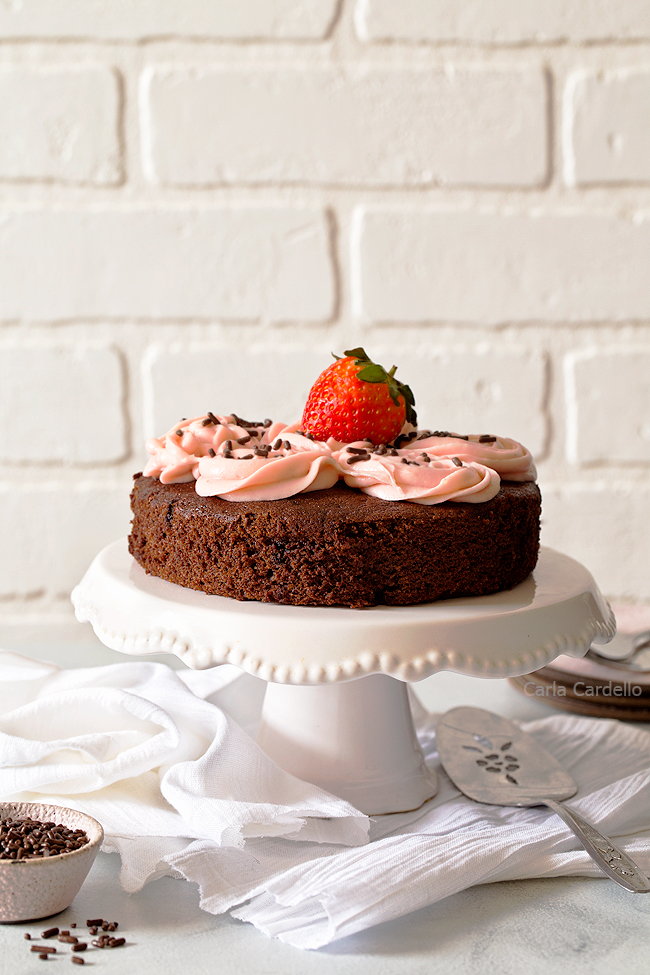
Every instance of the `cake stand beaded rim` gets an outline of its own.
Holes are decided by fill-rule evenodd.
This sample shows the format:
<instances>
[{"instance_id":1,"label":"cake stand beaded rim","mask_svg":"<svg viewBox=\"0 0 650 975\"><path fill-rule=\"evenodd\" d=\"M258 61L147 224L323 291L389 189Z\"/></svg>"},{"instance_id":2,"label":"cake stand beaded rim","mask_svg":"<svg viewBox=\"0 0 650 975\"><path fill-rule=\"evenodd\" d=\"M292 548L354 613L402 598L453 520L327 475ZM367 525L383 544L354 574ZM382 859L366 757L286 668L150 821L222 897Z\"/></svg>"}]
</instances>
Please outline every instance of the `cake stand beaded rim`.
<instances>
[{"instance_id":1,"label":"cake stand beaded rim","mask_svg":"<svg viewBox=\"0 0 650 975\"><path fill-rule=\"evenodd\" d=\"M582 657L593 641L607 642L615 632L615 616L587 570L575 561L549 549L541 549L539 565L530 578L509 593L495 594L510 610L502 613L494 597L447 600L418 607L375 607L362 611L336 607L299 607L237 601L195 592L147 575L128 554L124 539L102 550L71 596L78 620L90 622L101 641L114 650L132 654L174 653L191 668L200 669L228 663L269 682L293 684L322 684L344 682L378 672L408 682L418 681L444 669L483 678L505 678L535 671L563 653ZM451 637L443 644L429 638L431 645L407 655L387 649L367 649L336 659L307 662L295 653L282 660L270 650L248 651L238 638L230 641L216 637L219 617L249 627L254 613L274 631L307 620L307 630L328 614L327 622L347 623L349 629L368 630L370 644L390 620L393 635L402 632L401 618L411 610L426 623L417 630L420 643L426 630L443 632L440 619L451 612ZM524 630L534 629L535 601L544 603L536 611L542 635L517 651L496 648L496 659L457 646L491 630L504 644L524 634ZM189 618L197 607L214 613L214 629L207 640L197 640L197 627ZM543 583L550 592L540 601L537 577L554 576L562 590L561 575L572 580L572 593L553 592L553 584ZM131 607L131 626L116 625L127 594L136 608ZM463 611L476 615L477 610L487 612L460 637ZM159 623L145 622L144 604L150 616L166 617ZM258 625L252 636L253 644L265 637ZM304 611L315 611L316 616L305 616Z\"/></svg>"}]
</instances>

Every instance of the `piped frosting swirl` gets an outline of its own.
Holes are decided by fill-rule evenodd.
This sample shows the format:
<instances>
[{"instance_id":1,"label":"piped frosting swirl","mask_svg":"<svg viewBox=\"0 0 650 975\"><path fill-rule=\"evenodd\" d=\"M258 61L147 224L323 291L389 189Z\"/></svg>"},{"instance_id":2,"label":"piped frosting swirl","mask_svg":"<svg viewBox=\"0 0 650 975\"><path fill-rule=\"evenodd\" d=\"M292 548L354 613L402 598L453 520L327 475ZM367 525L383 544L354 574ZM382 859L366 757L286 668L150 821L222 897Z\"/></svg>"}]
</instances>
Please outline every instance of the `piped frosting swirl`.
<instances>
[{"instance_id":1,"label":"piped frosting swirl","mask_svg":"<svg viewBox=\"0 0 650 975\"><path fill-rule=\"evenodd\" d=\"M442 431L419 431L408 427L393 444L374 446L367 440L343 445L334 441L320 442L301 432L298 424L246 421L234 414L222 415L209 414L183 420L162 437L149 439L145 444L150 457L143 474L159 478L164 483L195 482L198 495L215 496L232 501L273 500L332 487L342 476L347 485L377 498L431 504L452 501L478 503L490 500L499 490L501 476L510 481L535 481L536 471L530 451L512 439L487 435L463 435Z\"/></svg>"}]
</instances>

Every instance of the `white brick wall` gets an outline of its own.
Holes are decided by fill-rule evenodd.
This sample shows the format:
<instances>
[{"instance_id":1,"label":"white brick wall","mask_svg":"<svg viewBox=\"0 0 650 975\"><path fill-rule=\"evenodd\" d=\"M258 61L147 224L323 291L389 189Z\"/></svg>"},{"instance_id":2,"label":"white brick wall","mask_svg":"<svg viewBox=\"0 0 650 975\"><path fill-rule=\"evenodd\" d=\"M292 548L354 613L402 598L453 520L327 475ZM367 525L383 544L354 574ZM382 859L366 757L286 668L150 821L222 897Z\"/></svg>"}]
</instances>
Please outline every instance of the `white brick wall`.
<instances>
[{"instance_id":1,"label":"white brick wall","mask_svg":"<svg viewBox=\"0 0 650 975\"><path fill-rule=\"evenodd\" d=\"M565 366L567 405L568 457L571 462L581 465L647 465L650 460L650 349L619 346L592 348L567 355Z\"/></svg>"},{"instance_id":2,"label":"white brick wall","mask_svg":"<svg viewBox=\"0 0 650 975\"><path fill-rule=\"evenodd\" d=\"M69 613L68 592L102 544L128 531L130 475L143 467L145 437L206 409L298 419L310 384L334 353L362 344L414 388L423 425L515 436L536 452L544 498L544 541L586 562L609 597L650 604L647 559L650 541L650 11L647 0L493 0L236 0L8 0L0 5L0 505L3 521L0 567L0 616L33 620L45 612Z\"/></svg>"},{"instance_id":3,"label":"white brick wall","mask_svg":"<svg viewBox=\"0 0 650 975\"><path fill-rule=\"evenodd\" d=\"M66 465L85 465L113 463L123 458L127 452L123 381L121 357L114 349L73 346L0 346L0 458L7 463L38 464L56 462ZM98 381L101 385L101 396L96 395Z\"/></svg>"},{"instance_id":4,"label":"white brick wall","mask_svg":"<svg viewBox=\"0 0 650 975\"><path fill-rule=\"evenodd\" d=\"M635 71L601 75L577 73L568 81L568 96L565 103L566 123L570 136L567 152L568 179L579 184L603 184L650 183L650 71Z\"/></svg>"},{"instance_id":5,"label":"white brick wall","mask_svg":"<svg viewBox=\"0 0 650 975\"><path fill-rule=\"evenodd\" d=\"M296 38L301 39L319 39L325 35L336 13L336 0L236 0L232 2L216 2L212 0L80 0L5 0L0 7L0 36L10 38L72 38L137 40L180 36L200 40L205 38L266 39Z\"/></svg>"},{"instance_id":6,"label":"white brick wall","mask_svg":"<svg viewBox=\"0 0 650 975\"><path fill-rule=\"evenodd\" d=\"M206 185L287 182L382 185L471 184L496 186L539 185L547 175L546 80L542 71L497 71L474 68L447 70L377 70L361 63L346 65L345 72L324 68L306 70L303 64L289 70L224 67L217 71L159 69L145 77L143 98L149 138L143 150L153 179L172 185Z\"/></svg>"},{"instance_id":7,"label":"white brick wall","mask_svg":"<svg viewBox=\"0 0 650 975\"><path fill-rule=\"evenodd\" d=\"M353 281L353 301L360 318L376 321L481 321L488 324L517 320L579 321L650 318L650 291L648 284L650 245L650 222L589 213L513 214L457 211L433 212L411 209L356 212L352 259L358 272Z\"/></svg>"},{"instance_id":8,"label":"white brick wall","mask_svg":"<svg viewBox=\"0 0 650 975\"><path fill-rule=\"evenodd\" d=\"M107 489L100 481L68 487L42 481L39 485L28 485L12 490L0 490L0 503L3 509L3 557L0 561L0 596L6 605L12 597L35 599L53 597L66 598L98 550L123 533L129 517L128 494L121 489Z\"/></svg>"},{"instance_id":9,"label":"white brick wall","mask_svg":"<svg viewBox=\"0 0 650 975\"><path fill-rule=\"evenodd\" d=\"M621 4L603 0L530 0L490 0L489 5L481 0L403 0L398 4L391 0L357 0L356 21L360 38L387 41L398 39L416 42L429 41L464 41L503 44L528 42L583 41L645 39L650 38L650 10L645 0L627 0Z\"/></svg>"},{"instance_id":10,"label":"white brick wall","mask_svg":"<svg viewBox=\"0 0 650 975\"><path fill-rule=\"evenodd\" d=\"M326 215L319 211L256 208L182 210L8 212L0 227L0 317L48 320L94 317L267 319L276 320L327 320L333 312L334 290ZM34 289L34 273L40 285Z\"/></svg>"},{"instance_id":11,"label":"white brick wall","mask_svg":"<svg viewBox=\"0 0 650 975\"><path fill-rule=\"evenodd\" d=\"M120 134L118 129L119 79L110 68L73 68L29 70L17 68L0 71L0 130L3 134L0 144L0 180L54 180L71 183L112 184L121 179Z\"/></svg>"}]
</instances>

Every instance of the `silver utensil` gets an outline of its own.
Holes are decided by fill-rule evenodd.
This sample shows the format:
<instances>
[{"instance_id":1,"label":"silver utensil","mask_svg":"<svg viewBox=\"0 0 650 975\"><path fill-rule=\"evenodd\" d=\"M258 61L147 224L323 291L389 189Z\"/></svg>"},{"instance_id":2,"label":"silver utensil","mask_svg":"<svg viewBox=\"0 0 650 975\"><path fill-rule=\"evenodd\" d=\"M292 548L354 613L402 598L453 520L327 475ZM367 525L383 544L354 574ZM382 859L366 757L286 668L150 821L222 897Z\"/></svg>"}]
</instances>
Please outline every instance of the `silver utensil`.
<instances>
[{"instance_id":1,"label":"silver utensil","mask_svg":"<svg viewBox=\"0 0 650 975\"><path fill-rule=\"evenodd\" d=\"M585 656L599 663L628 670L643 671L650 670L650 630L644 630L634 633L617 633L608 644L601 646L592 645Z\"/></svg>"},{"instance_id":2,"label":"silver utensil","mask_svg":"<svg viewBox=\"0 0 650 975\"><path fill-rule=\"evenodd\" d=\"M557 813L575 834L589 854L608 875L627 890L639 893L650 892L650 880L631 859L610 840L560 801L575 794L577 786L561 764L541 745L512 722L486 710L469 707L460 707L449 710L437 723L438 751L445 771L463 793L477 802L497 805L522 807L545 805Z\"/></svg>"}]
</instances>

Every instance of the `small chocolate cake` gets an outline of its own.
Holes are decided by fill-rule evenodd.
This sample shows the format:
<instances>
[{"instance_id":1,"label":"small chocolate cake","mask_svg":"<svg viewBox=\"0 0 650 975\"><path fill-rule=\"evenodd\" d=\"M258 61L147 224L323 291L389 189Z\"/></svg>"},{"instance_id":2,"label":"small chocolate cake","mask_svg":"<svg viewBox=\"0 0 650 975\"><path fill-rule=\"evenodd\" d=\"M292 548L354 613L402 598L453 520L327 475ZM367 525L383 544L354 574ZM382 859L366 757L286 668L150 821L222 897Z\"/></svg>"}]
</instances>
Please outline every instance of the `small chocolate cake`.
<instances>
[{"instance_id":1,"label":"small chocolate cake","mask_svg":"<svg viewBox=\"0 0 650 975\"><path fill-rule=\"evenodd\" d=\"M147 573L188 588L232 598L299 605L366 607L376 605L408 605L461 596L478 596L509 589L523 581L536 565L539 543L540 492L535 482L502 482L498 494L485 503L446 502L434 505L379 500L340 483L329 489L300 494L282 500L238 502L198 496L193 483L162 484L157 478L136 474L132 496L133 524L128 550Z\"/></svg>"}]
</instances>

